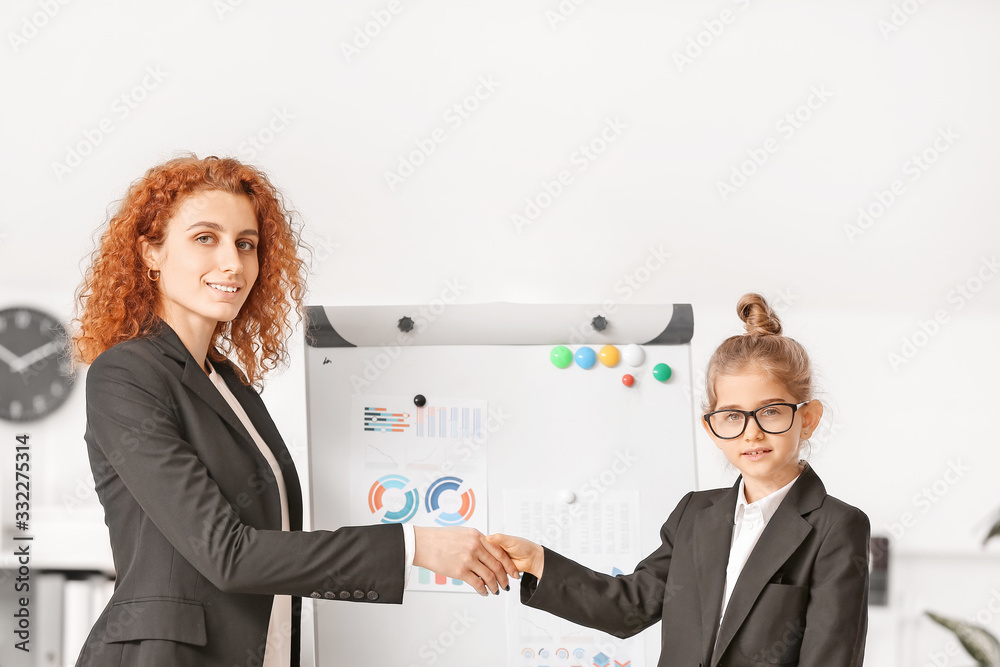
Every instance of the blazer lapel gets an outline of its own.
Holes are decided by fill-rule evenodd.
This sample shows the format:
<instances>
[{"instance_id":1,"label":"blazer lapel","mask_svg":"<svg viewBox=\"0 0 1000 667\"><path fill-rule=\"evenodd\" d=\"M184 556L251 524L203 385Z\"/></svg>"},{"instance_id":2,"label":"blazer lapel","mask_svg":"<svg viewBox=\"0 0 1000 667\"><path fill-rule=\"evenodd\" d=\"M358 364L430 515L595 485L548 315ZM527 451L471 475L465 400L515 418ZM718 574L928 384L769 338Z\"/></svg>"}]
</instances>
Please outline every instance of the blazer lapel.
<instances>
[{"instance_id":1,"label":"blazer lapel","mask_svg":"<svg viewBox=\"0 0 1000 667\"><path fill-rule=\"evenodd\" d=\"M303 513L301 487L290 453L257 394L243 384L232 367L227 363L216 364L216 370L222 377L247 414L258 433L272 452L279 466L286 488L286 495L289 506L290 529L301 530Z\"/></svg>"},{"instance_id":2,"label":"blazer lapel","mask_svg":"<svg viewBox=\"0 0 1000 667\"><path fill-rule=\"evenodd\" d=\"M815 474L807 464L800 477L772 516L742 571L731 596L719 632L719 637L713 654L712 665L717 665L722 656L763 590L777 571L791 556L807 537L812 528L801 516L810 512L821 504L825 490Z\"/></svg>"},{"instance_id":3,"label":"blazer lapel","mask_svg":"<svg viewBox=\"0 0 1000 667\"><path fill-rule=\"evenodd\" d=\"M272 421L268 417L259 397L252 393L239 379L234 368L227 362L215 363L215 368L246 412L252 423L277 460L285 482L289 507L290 529L301 530L302 526L303 509L300 483L289 453ZM159 330L150 338L163 352L183 365L181 382L210 407L242 438L244 447L254 456L259 456L260 452L249 432L204 371L197 363L170 326L161 320ZM276 492L274 502L280 502Z\"/></svg>"},{"instance_id":4,"label":"blazer lapel","mask_svg":"<svg viewBox=\"0 0 1000 667\"><path fill-rule=\"evenodd\" d=\"M243 440L252 453L260 453L249 432L206 373L194 359L172 328L165 322L161 321L159 330L153 340L163 352L183 365L181 381L186 387L214 410ZM245 390L232 369L227 362L214 364L217 371L233 392L265 442L272 442L271 438L278 434L272 429L263 429L254 418L254 409L248 409L247 403L241 396Z\"/></svg>"},{"instance_id":5,"label":"blazer lapel","mask_svg":"<svg viewBox=\"0 0 1000 667\"><path fill-rule=\"evenodd\" d=\"M200 398L222 417L231 428L242 437L247 446L252 447L252 451L257 452L259 451L251 436L238 417L202 368L189 356L186 362L181 381L189 390Z\"/></svg>"},{"instance_id":6,"label":"blazer lapel","mask_svg":"<svg viewBox=\"0 0 1000 667\"><path fill-rule=\"evenodd\" d=\"M693 538L697 584L701 593L699 597L702 602L701 614L702 640L702 655L709 655L715 639L724 590L726 568L732 539L735 507L739 484L738 479L733 488L712 505L699 511L695 522Z\"/></svg>"}]
</instances>

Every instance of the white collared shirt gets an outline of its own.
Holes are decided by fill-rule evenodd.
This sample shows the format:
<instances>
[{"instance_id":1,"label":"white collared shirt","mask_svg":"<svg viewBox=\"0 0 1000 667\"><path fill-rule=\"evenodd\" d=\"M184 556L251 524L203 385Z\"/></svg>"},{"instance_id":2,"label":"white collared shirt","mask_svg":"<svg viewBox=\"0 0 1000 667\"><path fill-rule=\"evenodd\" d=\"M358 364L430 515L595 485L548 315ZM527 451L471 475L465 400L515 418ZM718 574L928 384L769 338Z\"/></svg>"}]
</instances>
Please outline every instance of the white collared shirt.
<instances>
[{"instance_id":1,"label":"white collared shirt","mask_svg":"<svg viewBox=\"0 0 1000 667\"><path fill-rule=\"evenodd\" d=\"M798 475L793 480L777 491L753 503L746 502L744 481L741 476L734 516L734 529L730 553L726 573L726 582L719 625L725 616L726 609L734 588L745 565L767 524L797 479Z\"/></svg>"}]
</instances>

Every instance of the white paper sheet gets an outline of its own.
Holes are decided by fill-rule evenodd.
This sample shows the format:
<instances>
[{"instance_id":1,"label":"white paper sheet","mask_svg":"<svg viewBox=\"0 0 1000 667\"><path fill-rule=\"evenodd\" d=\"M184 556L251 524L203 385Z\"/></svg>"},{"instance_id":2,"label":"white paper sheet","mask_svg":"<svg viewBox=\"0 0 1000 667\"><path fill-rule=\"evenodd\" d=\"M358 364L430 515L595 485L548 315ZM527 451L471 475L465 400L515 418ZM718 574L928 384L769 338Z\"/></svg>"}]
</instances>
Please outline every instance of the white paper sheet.
<instances>
[{"instance_id":1,"label":"white paper sheet","mask_svg":"<svg viewBox=\"0 0 1000 667\"><path fill-rule=\"evenodd\" d=\"M352 469L352 523L409 523L416 526L469 526L487 533L487 401L460 399L435 399L418 408L411 397L367 395L353 398L351 431ZM410 576L408 591L475 592L473 587L414 566Z\"/></svg>"},{"instance_id":2,"label":"white paper sheet","mask_svg":"<svg viewBox=\"0 0 1000 667\"><path fill-rule=\"evenodd\" d=\"M505 533L526 537L598 571L613 575L632 572L639 559L639 494L635 491L606 491L594 502L564 503L556 492L508 490L504 492ZM516 667L645 667L645 649L643 641L637 637L621 640L599 631L583 627L521 604L518 590L513 585L507 603L508 666Z\"/></svg>"}]
</instances>

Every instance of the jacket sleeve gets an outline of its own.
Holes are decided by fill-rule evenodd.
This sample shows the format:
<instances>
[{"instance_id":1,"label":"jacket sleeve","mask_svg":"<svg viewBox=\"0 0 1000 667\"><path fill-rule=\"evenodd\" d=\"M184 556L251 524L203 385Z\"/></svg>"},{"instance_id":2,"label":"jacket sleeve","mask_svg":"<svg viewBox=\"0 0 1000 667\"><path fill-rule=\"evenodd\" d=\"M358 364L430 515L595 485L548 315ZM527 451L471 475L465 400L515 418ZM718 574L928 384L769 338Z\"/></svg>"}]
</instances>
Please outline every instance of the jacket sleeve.
<instances>
[{"instance_id":1,"label":"jacket sleeve","mask_svg":"<svg viewBox=\"0 0 1000 667\"><path fill-rule=\"evenodd\" d=\"M639 563L632 574L614 577L593 571L545 547L543 576L540 580L527 573L521 577L521 600L525 605L543 610L575 623L600 630L620 638L631 637L660 620L667 589L667 580L675 539L682 515L693 494L689 492L680 502L661 529L661 546Z\"/></svg>"},{"instance_id":2,"label":"jacket sleeve","mask_svg":"<svg viewBox=\"0 0 1000 667\"><path fill-rule=\"evenodd\" d=\"M818 552L815 563L798 665L802 667L858 667L862 666L867 629L869 573L870 524L867 516L856 508L851 507L831 525Z\"/></svg>"},{"instance_id":3,"label":"jacket sleeve","mask_svg":"<svg viewBox=\"0 0 1000 667\"><path fill-rule=\"evenodd\" d=\"M402 529L398 525L347 527L334 531L287 531L259 530L243 523L184 434L197 424L183 424L166 382L145 357L132 349L112 349L97 358L87 374L87 435L96 444L141 509L176 550L207 579L224 592L305 595L342 590L378 591L378 602L401 603L404 577L404 551Z\"/></svg>"}]
</instances>

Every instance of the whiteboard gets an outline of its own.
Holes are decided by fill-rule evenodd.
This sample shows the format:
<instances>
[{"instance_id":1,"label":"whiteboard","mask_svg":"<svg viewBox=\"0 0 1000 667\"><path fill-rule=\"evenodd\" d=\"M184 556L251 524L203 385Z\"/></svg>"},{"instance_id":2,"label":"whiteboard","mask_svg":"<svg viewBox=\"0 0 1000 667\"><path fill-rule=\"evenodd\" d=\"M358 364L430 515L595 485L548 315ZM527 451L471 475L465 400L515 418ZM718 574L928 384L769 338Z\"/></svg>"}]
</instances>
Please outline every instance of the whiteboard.
<instances>
[{"instance_id":1,"label":"whiteboard","mask_svg":"<svg viewBox=\"0 0 1000 667\"><path fill-rule=\"evenodd\" d=\"M640 550L643 557L659 546L659 528L681 497L696 486L690 346L694 323L690 305L552 305L499 303L468 305L310 307L305 356L310 469L308 485L314 529L331 529L351 524L351 504L369 492L370 479L351 479L351 427L358 398L366 395L486 400L495 426L488 435L488 532L504 532L504 490L544 491L562 498L571 490L582 503L596 490L638 491ZM316 664L461 665L507 663L505 593L495 597L406 590L403 605L362 604L317 600L313 616ZM587 371L575 364L560 370L548 360L553 346L620 346L632 343L642 345L646 361L635 369L622 361L613 369L598 363ZM646 629L646 663L655 664L659 649L659 628ZM651 368L660 362L669 365L673 373L666 383L654 379ZM626 372L636 377L631 388L621 382Z\"/></svg>"}]
</instances>

